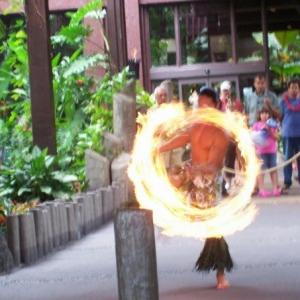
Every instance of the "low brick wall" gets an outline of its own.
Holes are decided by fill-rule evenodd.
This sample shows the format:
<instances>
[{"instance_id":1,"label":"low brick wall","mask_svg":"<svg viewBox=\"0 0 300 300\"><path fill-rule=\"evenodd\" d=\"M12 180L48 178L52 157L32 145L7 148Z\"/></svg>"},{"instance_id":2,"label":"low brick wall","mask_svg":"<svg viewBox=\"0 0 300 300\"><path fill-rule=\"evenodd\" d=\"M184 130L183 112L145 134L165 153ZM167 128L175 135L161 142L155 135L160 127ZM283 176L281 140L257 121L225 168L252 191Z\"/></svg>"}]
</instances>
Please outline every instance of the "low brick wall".
<instances>
[{"instance_id":1,"label":"low brick wall","mask_svg":"<svg viewBox=\"0 0 300 300\"><path fill-rule=\"evenodd\" d=\"M23 265L29 265L53 252L66 247L69 243L80 239L91 232L98 229L104 224L112 220L115 211L122 203L127 201L127 183L121 180L114 183L110 186L86 193L76 195L75 201L66 201L62 199L56 199L52 201L45 202L37 206L28 213L7 215L7 238L8 246L12 254L16 267Z\"/></svg>"}]
</instances>

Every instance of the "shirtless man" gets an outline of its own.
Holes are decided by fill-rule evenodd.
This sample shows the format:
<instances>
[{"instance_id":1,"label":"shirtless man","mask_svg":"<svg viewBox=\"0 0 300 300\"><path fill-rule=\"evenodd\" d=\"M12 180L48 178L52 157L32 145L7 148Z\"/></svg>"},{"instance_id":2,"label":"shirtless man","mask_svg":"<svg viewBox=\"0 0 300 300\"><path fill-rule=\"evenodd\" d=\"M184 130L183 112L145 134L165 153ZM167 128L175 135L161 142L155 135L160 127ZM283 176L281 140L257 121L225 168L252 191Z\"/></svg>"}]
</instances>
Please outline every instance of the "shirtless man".
<instances>
[{"instance_id":1,"label":"shirtless man","mask_svg":"<svg viewBox=\"0 0 300 300\"><path fill-rule=\"evenodd\" d=\"M188 178L194 182L200 180L204 179L206 185L213 187L214 192L209 194L206 189L201 189L194 183L195 187L190 191L193 196L192 203L200 208L205 208L213 206L217 204L218 190L217 178L224 164L224 160L229 142L225 133L213 125L198 123L195 124L184 133L173 138L168 142L159 148L159 152L169 151L171 149L184 146L187 142L191 144L191 161L186 168ZM222 238L210 238L206 239L205 245L196 264L197 270L207 272L211 270L216 270L217 289L224 289L229 288L229 283L225 276L224 270L230 271L233 266L226 241ZM200 91L198 102L199 108L207 107L216 108L218 104L217 96L214 90L207 88ZM183 171L185 168L183 165Z\"/></svg>"}]
</instances>

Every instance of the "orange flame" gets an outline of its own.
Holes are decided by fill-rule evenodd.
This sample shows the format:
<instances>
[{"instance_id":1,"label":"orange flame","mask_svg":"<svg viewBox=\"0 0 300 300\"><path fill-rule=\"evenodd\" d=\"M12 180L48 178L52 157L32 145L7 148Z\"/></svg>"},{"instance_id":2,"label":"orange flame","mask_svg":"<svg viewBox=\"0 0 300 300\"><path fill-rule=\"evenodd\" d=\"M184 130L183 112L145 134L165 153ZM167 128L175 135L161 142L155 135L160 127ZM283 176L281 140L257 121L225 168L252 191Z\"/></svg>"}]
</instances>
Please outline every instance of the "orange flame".
<instances>
[{"instance_id":1,"label":"orange flame","mask_svg":"<svg viewBox=\"0 0 300 300\"><path fill-rule=\"evenodd\" d=\"M136 60L137 52L137 48L136 47L134 48L133 49L131 53L132 56L134 60Z\"/></svg>"},{"instance_id":2,"label":"orange flame","mask_svg":"<svg viewBox=\"0 0 300 300\"><path fill-rule=\"evenodd\" d=\"M210 108L203 108L195 112L185 110L183 104L169 104L145 115L139 115L138 122L142 125L136 136L131 163L128 170L129 175L135 186L135 193L142 208L153 210L153 220L156 225L163 228L163 233L170 236L177 235L199 238L226 236L243 229L251 223L257 213L257 208L250 200L260 166L249 131L245 124L243 116L237 113L226 114ZM237 195L222 200L217 206L204 210L188 205L184 195L170 183L163 161L156 149L161 142L161 138L158 133L164 130L169 137L177 131L190 126L196 122L211 123L223 129L226 123L226 130L233 135L245 161L245 179L242 187Z\"/></svg>"}]
</instances>

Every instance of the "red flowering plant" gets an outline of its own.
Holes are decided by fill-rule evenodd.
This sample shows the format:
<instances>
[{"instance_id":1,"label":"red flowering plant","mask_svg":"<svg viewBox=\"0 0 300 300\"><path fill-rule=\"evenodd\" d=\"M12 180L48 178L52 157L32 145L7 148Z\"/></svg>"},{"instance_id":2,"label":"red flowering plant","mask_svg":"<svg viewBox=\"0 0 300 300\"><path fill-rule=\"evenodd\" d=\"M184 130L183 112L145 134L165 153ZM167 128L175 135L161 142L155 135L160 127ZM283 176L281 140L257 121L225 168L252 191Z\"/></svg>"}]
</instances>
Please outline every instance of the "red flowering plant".
<instances>
[{"instance_id":1,"label":"red flowering plant","mask_svg":"<svg viewBox=\"0 0 300 300\"><path fill-rule=\"evenodd\" d=\"M6 217L3 205L0 202L0 230L3 230L1 231L6 232Z\"/></svg>"},{"instance_id":2,"label":"red flowering plant","mask_svg":"<svg viewBox=\"0 0 300 300\"><path fill-rule=\"evenodd\" d=\"M0 230L1 228L4 233L6 233L6 227L7 223L6 221L7 215L12 214L20 214L24 213L29 212L29 210L33 208L38 204L41 202L39 201L31 201L24 203L19 203L15 200L9 200L7 201L1 201L0 204Z\"/></svg>"},{"instance_id":3,"label":"red flowering plant","mask_svg":"<svg viewBox=\"0 0 300 300\"><path fill-rule=\"evenodd\" d=\"M5 202L3 201L0 205L0 225L6 225L6 216L9 214L20 214L24 213L29 212L29 210L33 208L37 205L40 204L40 201L35 201L35 200L24 203L19 203L15 200L10 200L9 202Z\"/></svg>"},{"instance_id":4,"label":"red flowering plant","mask_svg":"<svg viewBox=\"0 0 300 300\"><path fill-rule=\"evenodd\" d=\"M1 227L5 225L6 225L6 221L5 208L4 203L0 203L0 225Z\"/></svg>"}]
</instances>

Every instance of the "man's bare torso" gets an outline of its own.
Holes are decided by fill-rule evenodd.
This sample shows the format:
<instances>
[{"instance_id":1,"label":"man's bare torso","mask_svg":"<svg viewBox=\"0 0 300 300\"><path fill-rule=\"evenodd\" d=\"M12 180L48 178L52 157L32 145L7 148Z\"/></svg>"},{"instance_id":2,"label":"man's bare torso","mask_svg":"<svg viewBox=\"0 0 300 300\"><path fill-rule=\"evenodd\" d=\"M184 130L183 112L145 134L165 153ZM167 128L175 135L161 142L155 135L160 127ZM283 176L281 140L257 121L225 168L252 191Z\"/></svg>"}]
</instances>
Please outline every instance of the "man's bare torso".
<instances>
[{"instance_id":1,"label":"man's bare torso","mask_svg":"<svg viewBox=\"0 0 300 300\"><path fill-rule=\"evenodd\" d=\"M227 149L228 145L228 139L224 131L220 129L213 125L201 124L195 124L190 130L190 139L192 155L192 160L194 164L198 164L213 163L217 169L221 169L223 165L223 161L226 154Z\"/></svg>"}]
</instances>

